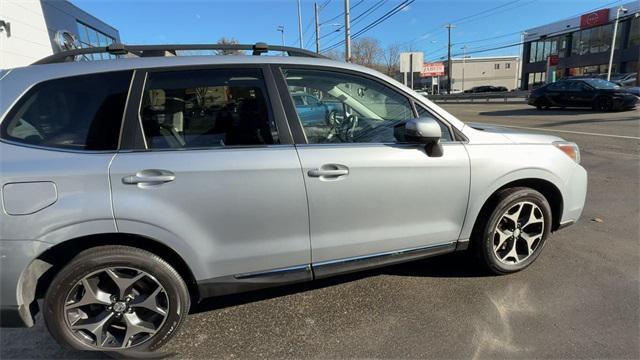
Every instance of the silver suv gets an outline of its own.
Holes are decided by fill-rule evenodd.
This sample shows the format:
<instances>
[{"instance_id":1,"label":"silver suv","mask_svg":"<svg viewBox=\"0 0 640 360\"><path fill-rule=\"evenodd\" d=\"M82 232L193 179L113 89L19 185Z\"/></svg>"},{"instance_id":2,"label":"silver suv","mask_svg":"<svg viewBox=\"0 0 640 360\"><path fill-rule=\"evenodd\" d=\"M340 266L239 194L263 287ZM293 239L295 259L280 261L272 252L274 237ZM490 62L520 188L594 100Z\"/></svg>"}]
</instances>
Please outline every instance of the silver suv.
<instances>
[{"instance_id":1,"label":"silver suv","mask_svg":"<svg viewBox=\"0 0 640 360\"><path fill-rule=\"evenodd\" d=\"M68 51L42 60L37 64L0 72L0 178L2 209L0 213L1 317L3 326L31 326L40 307L49 332L63 345L83 350L156 350L176 333L194 303L204 298L311 280L461 250L470 249L487 269L500 275L527 268L538 256L551 232L578 220L584 205L587 181L577 145L552 136L506 132L493 128L475 128L465 124L415 92L388 77L364 67L328 60L306 51L258 44L236 46L260 54L269 50L286 51L290 56L160 56L166 52L178 53L195 47L116 46ZM304 122L291 95L305 93L331 106L336 116L307 111ZM131 56L102 61L70 61L102 52Z\"/></svg>"}]
</instances>

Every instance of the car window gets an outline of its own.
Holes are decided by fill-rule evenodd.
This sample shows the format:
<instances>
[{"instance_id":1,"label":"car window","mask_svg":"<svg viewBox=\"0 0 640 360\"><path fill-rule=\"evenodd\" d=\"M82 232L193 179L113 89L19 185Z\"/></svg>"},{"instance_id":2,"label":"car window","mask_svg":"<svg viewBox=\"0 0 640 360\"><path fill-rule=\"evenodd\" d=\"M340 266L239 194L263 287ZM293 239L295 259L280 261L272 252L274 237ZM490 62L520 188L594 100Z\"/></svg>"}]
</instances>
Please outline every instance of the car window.
<instances>
[{"instance_id":1,"label":"car window","mask_svg":"<svg viewBox=\"0 0 640 360\"><path fill-rule=\"evenodd\" d=\"M1 133L3 139L32 145L77 150L100 151L117 149L121 125L132 72L125 71L69 77L47 81L34 86L18 103L3 122Z\"/></svg>"},{"instance_id":2,"label":"car window","mask_svg":"<svg viewBox=\"0 0 640 360\"><path fill-rule=\"evenodd\" d=\"M262 72L257 69L210 69L204 70L176 71L149 73L140 112L147 148L152 149L173 149L276 144L278 140L276 126L269 109Z\"/></svg>"},{"instance_id":3,"label":"car window","mask_svg":"<svg viewBox=\"0 0 640 360\"><path fill-rule=\"evenodd\" d=\"M303 92L321 101L320 108L312 112L308 112L296 107L297 112L306 136L309 143L395 143L394 128L403 124L407 120L415 118L412 106L406 97L378 82L363 77L342 73L318 70L296 69L285 69L284 74L291 94Z\"/></svg>"},{"instance_id":4,"label":"car window","mask_svg":"<svg viewBox=\"0 0 640 360\"><path fill-rule=\"evenodd\" d=\"M566 88L567 82L563 81L559 81L549 85L548 89L551 90L557 91L560 90L565 90Z\"/></svg>"},{"instance_id":5,"label":"car window","mask_svg":"<svg viewBox=\"0 0 640 360\"><path fill-rule=\"evenodd\" d=\"M418 117L421 118L427 117L436 120L440 127L442 133L441 142L449 142L453 141L453 137L450 129L448 125L437 119L426 109L420 105L416 104L416 108L418 113Z\"/></svg>"}]
</instances>

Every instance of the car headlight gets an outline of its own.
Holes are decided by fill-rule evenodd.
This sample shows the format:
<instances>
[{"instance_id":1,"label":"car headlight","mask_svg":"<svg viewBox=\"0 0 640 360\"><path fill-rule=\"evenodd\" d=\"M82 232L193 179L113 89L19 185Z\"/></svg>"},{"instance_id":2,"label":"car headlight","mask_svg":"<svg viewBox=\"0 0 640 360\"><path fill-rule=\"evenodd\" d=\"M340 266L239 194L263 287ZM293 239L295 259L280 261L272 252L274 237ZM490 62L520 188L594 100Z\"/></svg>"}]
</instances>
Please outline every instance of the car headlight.
<instances>
[{"instance_id":1,"label":"car headlight","mask_svg":"<svg viewBox=\"0 0 640 360\"><path fill-rule=\"evenodd\" d=\"M556 141L558 142L553 142L553 145L564 153L569 157L579 164L581 159L580 156L580 151L578 146L576 143L563 141Z\"/></svg>"}]
</instances>

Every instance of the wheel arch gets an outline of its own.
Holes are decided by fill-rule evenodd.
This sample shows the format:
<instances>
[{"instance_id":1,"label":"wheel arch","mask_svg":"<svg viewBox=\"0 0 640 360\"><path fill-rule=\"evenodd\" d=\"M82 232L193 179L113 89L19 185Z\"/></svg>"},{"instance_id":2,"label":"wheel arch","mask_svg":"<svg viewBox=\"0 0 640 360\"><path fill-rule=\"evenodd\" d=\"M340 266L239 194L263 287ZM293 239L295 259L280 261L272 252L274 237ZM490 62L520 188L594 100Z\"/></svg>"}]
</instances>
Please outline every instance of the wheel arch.
<instances>
[{"instance_id":1,"label":"wheel arch","mask_svg":"<svg viewBox=\"0 0 640 360\"><path fill-rule=\"evenodd\" d=\"M562 194L558 187L550 181L539 178L523 178L506 183L501 186L492 192L490 196L486 199L478 214L475 219L471 234L472 239L476 237L478 233L482 231L482 225L491 213L497 204L497 196L499 192L505 189L517 187L525 187L530 188L539 192L547 199L551 208L552 223L551 227L551 231L555 231L559 228L563 211L564 202Z\"/></svg>"},{"instance_id":2,"label":"wheel arch","mask_svg":"<svg viewBox=\"0 0 640 360\"><path fill-rule=\"evenodd\" d=\"M148 251L162 258L175 268L186 283L192 301L196 303L199 299L199 292L194 274L191 268L179 253L167 245L155 239L137 234L127 233L102 233L76 237L59 243L47 249L31 262L23 272L19 281L18 296L29 313L22 316L31 318L39 311L36 299L42 298L48 286L58 272L78 254L83 251L97 246L112 245L125 245ZM34 322L26 321L28 327Z\"/></svg>"}]
</instances>

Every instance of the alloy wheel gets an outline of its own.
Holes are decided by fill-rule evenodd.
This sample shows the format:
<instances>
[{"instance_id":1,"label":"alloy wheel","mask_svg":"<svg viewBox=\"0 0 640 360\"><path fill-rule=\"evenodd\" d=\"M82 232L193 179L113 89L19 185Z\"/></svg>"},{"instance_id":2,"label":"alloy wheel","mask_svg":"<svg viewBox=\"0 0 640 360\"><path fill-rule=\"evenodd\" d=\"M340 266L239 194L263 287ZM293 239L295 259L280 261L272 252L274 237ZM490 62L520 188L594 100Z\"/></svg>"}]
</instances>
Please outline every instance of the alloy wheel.
<instances>
[{"instance_id":1,"label":"alloy wheel","mask_svg":"<svg viewBox=\"0 0 640 360\"><path fill-rule=\"evenodd\" d=\"M141 270L129 267L109 267L91 273L80 280L71 290L65 298L64 312L66 324L77 339L91 347L102 349L124 349L139 345L153 337L162 327L167 317L169 306L169 298L163 286L151 275Z\"/></svg>"},{"instance_id":2,"label":"alloy wheel","mask_svg":"<svg viewBox=\"0 0 640 360\"><path fill-rule=\"evenodd\" d=\"M535 203L524 201L513 205L503 214L496 227L493 238L493 250L496 257L499 261L505 264L512 265L518 264L529 258L541 244L545 229L545 225L543 212Z\"/></svg>"}]
</instances>

